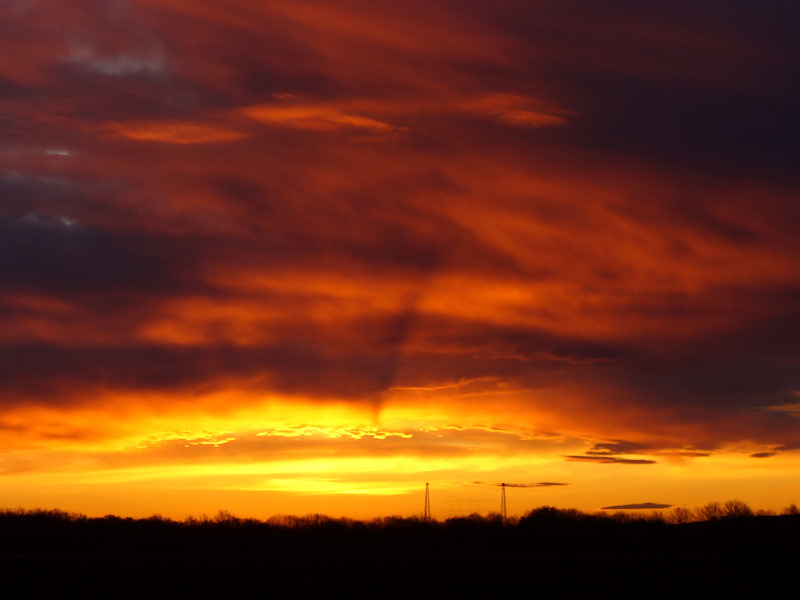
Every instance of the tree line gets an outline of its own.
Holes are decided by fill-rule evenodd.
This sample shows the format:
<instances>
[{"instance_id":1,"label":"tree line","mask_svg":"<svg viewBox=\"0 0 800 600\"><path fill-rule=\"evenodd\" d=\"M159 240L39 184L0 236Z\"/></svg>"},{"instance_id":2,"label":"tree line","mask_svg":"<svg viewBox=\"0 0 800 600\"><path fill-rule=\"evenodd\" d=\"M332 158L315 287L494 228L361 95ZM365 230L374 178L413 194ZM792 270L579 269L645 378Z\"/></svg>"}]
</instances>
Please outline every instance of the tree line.
<instances>
[{"instance_id":1,"label":"tree line","mask_svg":"<svg viewBox=\"0 0 800 600\"><path fill-rule=\"evenodd\" d=\"M759 533L778 529L793 530L800 527L797 507L793 503L777 514L773 511L754 511L742 500L730 500L724 503L712 502L697 508L675 507L668 511L627 511L587 513L577 510L544 506L531 510L520 517L502 518L499 514L458 516L442 520L392 516L363 521L315 514L301 516L279 515L265 520L243 519L223 510L212 516L190 517L180 522L157 514L139 519L109 515L94 518L58 510L7 509L0 512L0 553L119 552L273 552L302 554L309 552L418 552L447 553L453 551L483 553L495 551L533 553L553 551L589 552L604 545L622 552L648 545L653 549L677 547L690 538L694 545L712 544L729 535L741 537L734 545L745 547L748 537L759 537Z\"/></svg>"}]
</instances>

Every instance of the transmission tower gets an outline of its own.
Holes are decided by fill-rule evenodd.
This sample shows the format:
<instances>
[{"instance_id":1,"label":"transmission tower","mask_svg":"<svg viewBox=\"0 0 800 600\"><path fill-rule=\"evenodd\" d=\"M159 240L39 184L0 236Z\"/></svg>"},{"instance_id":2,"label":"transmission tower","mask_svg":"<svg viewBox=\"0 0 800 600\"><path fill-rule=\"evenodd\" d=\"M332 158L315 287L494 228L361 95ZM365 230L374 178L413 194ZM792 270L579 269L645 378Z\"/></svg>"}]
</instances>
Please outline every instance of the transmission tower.
<instances>
[{"instance_id":1,"label":"transmission tower","mask_svg":"<svg viewBox=\"0 0 800 600\"><path fill-rule=\"evenodd\" d=\"M425 487L425 496L424 517L424 521L430 521L431 519L430 499L429 488L429 483L426 482Z\"/></svg>"},{"instance_id":2,"label":"transmission tower","mask_svg":"<svg viewBox=\"0 0 800 600\"><path fill-rule=\"evenodd\" d=\"M562 486L569 485L568 483L554 482L522 483L490 483L479 481L473 481L472 484L479 485L484 485L496 487L501 487L501 502L500 515L503 520L507 519L506 491L506 487L517 488L534 488L543 487Z\"/></svg>"}]
</instances>

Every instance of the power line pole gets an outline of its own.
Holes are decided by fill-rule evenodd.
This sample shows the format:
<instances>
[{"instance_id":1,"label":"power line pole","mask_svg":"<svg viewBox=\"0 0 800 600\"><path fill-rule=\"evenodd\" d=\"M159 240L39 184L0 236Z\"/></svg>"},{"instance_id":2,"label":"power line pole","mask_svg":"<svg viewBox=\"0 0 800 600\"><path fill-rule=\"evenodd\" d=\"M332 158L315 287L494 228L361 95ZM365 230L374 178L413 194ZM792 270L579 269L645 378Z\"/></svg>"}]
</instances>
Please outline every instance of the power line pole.
<instances>
[{"instance_id":1,"label":"power line pole","mask_svg":"<svg viewBox=\"0 0 800 600\"><path fill-rule=\"evenodd\" d=\"M507 518L506 491L506 484L502 482L501 487L501 517L504 522Z\"/></svg>"},{"instance_id":2,"label":"power line pole","mask_svg":"<svg viewBox=\"0 0 800 600\"><path fill-rule=\"evenodd\" d=\"M426 482L425 487L425 498L424 517L424 521L429 522L431 519L430 499L429 488L429 483Z\"/></svg>"}]
</instances>

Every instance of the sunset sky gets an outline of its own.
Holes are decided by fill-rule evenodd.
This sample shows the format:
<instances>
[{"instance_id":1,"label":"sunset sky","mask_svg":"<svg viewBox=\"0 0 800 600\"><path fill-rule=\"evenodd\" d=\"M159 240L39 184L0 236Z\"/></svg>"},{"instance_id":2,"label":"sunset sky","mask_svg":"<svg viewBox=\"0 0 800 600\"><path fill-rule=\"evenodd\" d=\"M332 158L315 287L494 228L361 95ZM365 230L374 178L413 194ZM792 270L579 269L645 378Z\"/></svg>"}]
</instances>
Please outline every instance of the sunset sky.
<instances>
[{"instance_id":1,"label":"sunset sky","mask_svg":"<svg viewBox=\"0 0 800 600\"><path fill-rule=\"evenodd\" d=\"M472 0L0 0L0 507L55 508L95 515L183 517L226 510L243 517L315 513L361 518L422 514L426 481L430 482L433 517L499 511L499 482L567 484L508 489L508 512L517 515L543 504L587 510L644 502L690 507L733 498L776 512L800 499L800 12L796 1Z\"/></svg>"}]
</instances>

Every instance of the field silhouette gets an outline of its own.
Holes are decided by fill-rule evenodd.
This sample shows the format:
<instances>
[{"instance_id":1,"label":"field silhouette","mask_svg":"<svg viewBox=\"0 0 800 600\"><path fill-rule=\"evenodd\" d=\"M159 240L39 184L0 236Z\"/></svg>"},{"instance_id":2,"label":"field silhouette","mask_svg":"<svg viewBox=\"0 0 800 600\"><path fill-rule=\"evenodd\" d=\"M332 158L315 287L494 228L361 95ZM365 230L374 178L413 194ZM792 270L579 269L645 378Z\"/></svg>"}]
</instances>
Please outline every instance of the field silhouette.
<instances>
[{"instance_id":1,"label":"field silhouette","mask_svg":"<svg viewBox=\"0 0 800 600\"><path fill-rule=\"evenodd\" d=\"M506 593L539 598L765 597L766 593L794 580L800 552L800 517L792 506L781 515L755 515L744 502L732 501L724 504L712 503L698 510L677 509L667 514L590 514L541 506L518 519L472 515L442 521L395 517L361 521L313 515L302 517L275 517L265 522L238 518L228 513L178 522L158 516L142 519L113 517L93 518L56 511L0 511L0 571L5 598L113 597L162 598L224 597L229 598L334 598L357 597L388 598L433 598L498 597Z\"/></svg>"}]
</instances>

